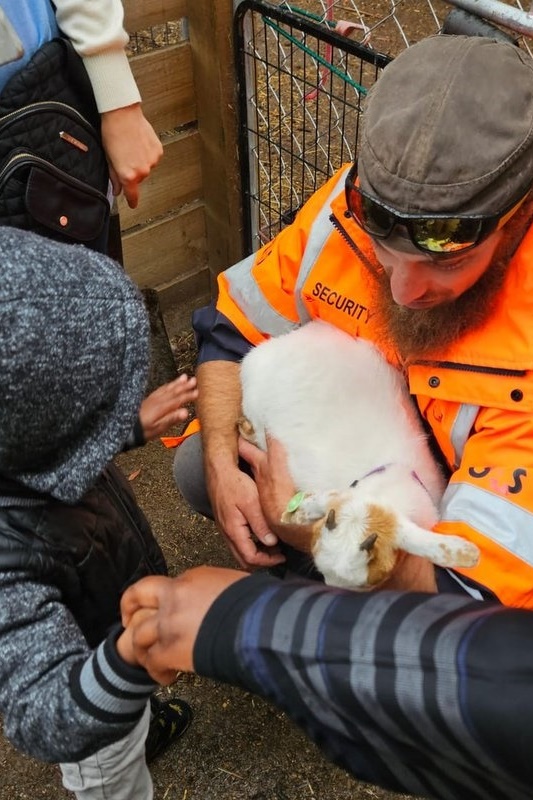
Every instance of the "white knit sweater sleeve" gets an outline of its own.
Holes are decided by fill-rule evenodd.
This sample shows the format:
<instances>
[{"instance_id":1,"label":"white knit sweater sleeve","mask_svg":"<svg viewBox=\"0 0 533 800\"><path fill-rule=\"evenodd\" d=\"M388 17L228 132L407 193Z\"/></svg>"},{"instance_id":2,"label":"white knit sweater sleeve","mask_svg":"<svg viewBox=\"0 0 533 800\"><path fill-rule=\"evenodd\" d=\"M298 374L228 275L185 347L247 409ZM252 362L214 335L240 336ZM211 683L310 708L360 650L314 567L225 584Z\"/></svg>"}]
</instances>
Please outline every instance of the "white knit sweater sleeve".
<instances>
[{"instance_id":1,"label":"white knit sweater sleeve","mask_svg":"<svg viewBox=\"0 0 533 800\"><path fill-rule=\"evenodd\" d=\"M130 67L125 49L129 37L123 26L124 9L121 0L54 0L56 8L56 19L61 30L71 41L75 49L82 58L93 88L98 109L100 113L140 102L141 97Z\"/></svg>"}]
</instances>

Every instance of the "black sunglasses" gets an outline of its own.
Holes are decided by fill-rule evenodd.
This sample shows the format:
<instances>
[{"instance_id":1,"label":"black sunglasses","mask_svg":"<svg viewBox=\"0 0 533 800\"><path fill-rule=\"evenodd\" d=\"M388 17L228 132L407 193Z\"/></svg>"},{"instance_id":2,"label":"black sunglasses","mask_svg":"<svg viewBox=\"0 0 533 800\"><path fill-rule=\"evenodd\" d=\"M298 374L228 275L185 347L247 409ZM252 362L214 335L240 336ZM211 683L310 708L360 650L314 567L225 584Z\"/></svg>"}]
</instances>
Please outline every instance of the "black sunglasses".
<instances>
[{"instance_id":1,"label":"black sunglasses","mask_svg":"<svg viewBox=\"0 0 533 800\"><path fill-rule=\"evenodd\" d=\"M383 240L390 236L395 226L399 224L405 227L414 246L421 251L435 255L448 255L466 251L478 245L493 232L503 226L523 202L525 196L496 215L461 215L433 214L429 216L422 214L402 214L360 189L356 183L357 177L357 161L349 172L345 182L345 188L347 208L359 226L372 237Z\"/></svg>"}]
</instances>

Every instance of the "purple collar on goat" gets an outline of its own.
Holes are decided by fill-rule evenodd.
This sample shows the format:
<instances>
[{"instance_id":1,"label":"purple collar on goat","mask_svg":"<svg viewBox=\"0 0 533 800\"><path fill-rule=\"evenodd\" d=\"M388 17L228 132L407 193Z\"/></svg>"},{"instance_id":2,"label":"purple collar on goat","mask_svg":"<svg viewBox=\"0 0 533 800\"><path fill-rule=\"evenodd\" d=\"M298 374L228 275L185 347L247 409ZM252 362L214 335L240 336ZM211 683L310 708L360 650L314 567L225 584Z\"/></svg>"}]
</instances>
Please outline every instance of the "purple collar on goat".
<instances>
[{"instance_id":1,"label":"purple collar on goat","mask_svg":"<svg viewBox=\"0 0 533 800\"><path fill-rule=\"evenodd\" d=\"M350 489L354 487L362 480L370 476L375 474L383 472L389 467L393 464L389 463L376 468L367 473L359 479L355 479L350 485ZM413 470L411 473L412 477L423 487L425 491L429 494L429 491L416 472Z\"/></svg>"}]
</instances>

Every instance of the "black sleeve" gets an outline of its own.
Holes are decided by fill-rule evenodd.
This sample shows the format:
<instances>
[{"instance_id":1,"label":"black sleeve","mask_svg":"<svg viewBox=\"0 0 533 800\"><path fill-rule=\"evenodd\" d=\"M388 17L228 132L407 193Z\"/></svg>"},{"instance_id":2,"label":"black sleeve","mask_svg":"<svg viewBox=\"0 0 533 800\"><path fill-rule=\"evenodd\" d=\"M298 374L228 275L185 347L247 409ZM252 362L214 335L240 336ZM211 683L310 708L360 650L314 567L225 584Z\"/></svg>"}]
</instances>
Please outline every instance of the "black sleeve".
<instances>
[{"instance_id":1,"label":"black sleeve","mask_svg":"<svg viewBox=\"0 0 533 800\"><path fill-rule=\"evenodd\" d=\"M237 685L264 697L285 711L324 751L328 757L360 779L391 790L445 800L528 800L533 782L533 727L526 722L533 713L533 614L457 595L380 592L357 594L303 581L281 581L264 574L257 574L233 584L211 607L198 634L193 659L198 673Z\"/></svg>"}]
</instances>

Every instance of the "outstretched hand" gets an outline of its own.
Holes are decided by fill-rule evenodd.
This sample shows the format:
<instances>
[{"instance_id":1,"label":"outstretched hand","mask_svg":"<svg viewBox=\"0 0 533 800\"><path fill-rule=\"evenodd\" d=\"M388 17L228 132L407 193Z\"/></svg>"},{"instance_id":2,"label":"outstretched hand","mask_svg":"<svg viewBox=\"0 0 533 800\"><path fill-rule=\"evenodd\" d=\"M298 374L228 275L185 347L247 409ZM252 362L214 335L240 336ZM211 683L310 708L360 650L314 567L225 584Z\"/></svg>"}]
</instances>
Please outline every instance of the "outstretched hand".
<instances>
[{"instance_id":1,"label":"outstretched hand","mask_svg":"<svg viewBox=\"0 0 533 800\"><path fill-rule=\"evenodd\" d=\"M139 410L139 418L145 441L150 441L158 437L172 426L187 419L189 412L184 406L195 401L198 395L196 378L183 374L174 380L159 387L144 399Z\"/></svg>"},{"instance_id":2,"label":"outstretched hand","mask_svg":"<svg viewBox=\"0 0 533 800\"><path fill-rule=\"evenodd\" d=\"M120 655L131 663L133 659L147 670L154 680L164 685L172 683L175 679L177 671L194 671L193 652L199 629L208 610L221 593L233 583L247 577L247 573L229 569L203 566L188 570L178 577L149 576L137 582L127 589L121 600L122 622L126 629L117 643Z\"/></svg>"}]
</instances>

